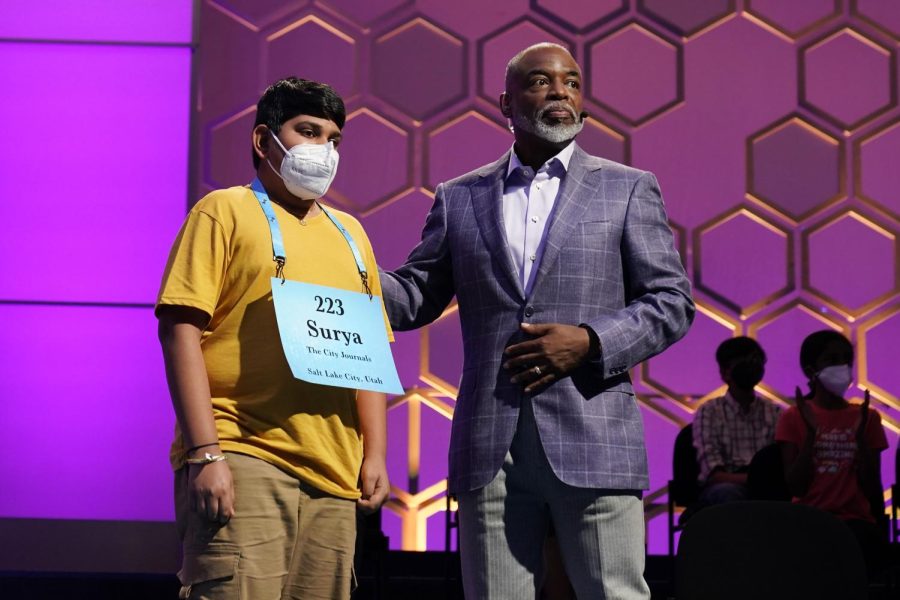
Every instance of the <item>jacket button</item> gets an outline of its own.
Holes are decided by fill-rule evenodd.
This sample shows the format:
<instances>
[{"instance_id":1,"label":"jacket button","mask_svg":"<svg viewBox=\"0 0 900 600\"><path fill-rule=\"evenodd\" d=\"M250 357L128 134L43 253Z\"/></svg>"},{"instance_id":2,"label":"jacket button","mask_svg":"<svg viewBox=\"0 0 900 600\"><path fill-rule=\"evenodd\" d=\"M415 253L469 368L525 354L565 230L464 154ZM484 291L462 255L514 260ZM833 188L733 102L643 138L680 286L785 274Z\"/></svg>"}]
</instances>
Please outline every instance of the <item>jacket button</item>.
<instances>
[{"instance_id":1,"label":"jacket button","mask_svg":"<svg viewBox=\"0 0 900 600\"><path fill-rule=\"evenodd\" d=\"M533 316L534 312L534 308L531 306L527 306L525 309L524 313L526 317L530 317Z\"/></svg>"}]
</instances>

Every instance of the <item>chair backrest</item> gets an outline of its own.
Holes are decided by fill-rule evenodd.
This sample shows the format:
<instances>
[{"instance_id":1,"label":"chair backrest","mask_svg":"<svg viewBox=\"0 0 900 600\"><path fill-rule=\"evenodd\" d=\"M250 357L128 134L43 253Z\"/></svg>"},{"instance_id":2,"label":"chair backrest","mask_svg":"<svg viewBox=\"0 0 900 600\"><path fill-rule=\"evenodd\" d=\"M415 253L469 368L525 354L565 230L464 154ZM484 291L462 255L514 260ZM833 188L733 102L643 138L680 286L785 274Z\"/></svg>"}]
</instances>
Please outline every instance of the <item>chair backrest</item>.
<instances>
[{"instance_id":1,"label":"chair backrest","mask_svg":"<svg viewBox=\"0 0 900 600\"><path fill-rule=\"evenodd\" d=\"M850 529L840 520L832 515L808 506L785 502L752 501L715 505L700 511L686 524L679 543L676 564L676 600L794 600L798 598L814 598L818 600L865 600L867 596L866 571L861 551Z\"/></svg>"},{"instance_id":2,"label":"chair backrest","mask_svg":"<svg viewBox=\"0 0 900 600\"><path fill-rule=\"evenodd\" d=\"M749 466L747 483L750 500L772 500L789 501L792 497L785 479L783 462L780 448L777 443L773 443L762 448L754 455Z\"/></svg>"},{"instance_id":3,"label":"chair backrest","mask_svg":"<svg viewBox=\"0 0 900 600\"><path fill-rule=\"evenodd\" d=\"M673 475L669 487L669 495L678 506L688 506L697 499L699 492L698 478L699 474L699 467L696 450L693 445L692 424L688 424L676 435L673 452Z\"/></svg>"}]
</instances>

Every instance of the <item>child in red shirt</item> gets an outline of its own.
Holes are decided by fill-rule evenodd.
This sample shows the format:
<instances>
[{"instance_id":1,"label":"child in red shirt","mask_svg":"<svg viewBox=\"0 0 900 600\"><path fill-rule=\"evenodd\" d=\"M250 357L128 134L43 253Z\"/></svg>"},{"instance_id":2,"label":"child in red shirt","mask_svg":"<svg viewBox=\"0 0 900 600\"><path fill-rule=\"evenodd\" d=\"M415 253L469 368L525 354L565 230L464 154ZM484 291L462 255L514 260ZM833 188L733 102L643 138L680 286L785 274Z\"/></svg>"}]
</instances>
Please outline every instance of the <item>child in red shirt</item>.
<instances>
[{"instance_id":1,"label":"child in red shirt","mask_svg":"<svg viewBox=\"0 0 900 600\"><path fill-rule=\"evenodd\" d=\"M868 390L862 405L851 404L843 398L852 381L853 346L842 334L828 330L813 333L803 341L800 356L801 368L810 380L811 394L806 398L796 388L796 405L783 413L776 426L776 440L781 447L787 483L795 502L803 503L833 514L846 522L859 541L871 573L879 565L886 539L878 523L884 516L880 453L888 446L879 413L869 408Z\"/></svg>"}]
</instances>

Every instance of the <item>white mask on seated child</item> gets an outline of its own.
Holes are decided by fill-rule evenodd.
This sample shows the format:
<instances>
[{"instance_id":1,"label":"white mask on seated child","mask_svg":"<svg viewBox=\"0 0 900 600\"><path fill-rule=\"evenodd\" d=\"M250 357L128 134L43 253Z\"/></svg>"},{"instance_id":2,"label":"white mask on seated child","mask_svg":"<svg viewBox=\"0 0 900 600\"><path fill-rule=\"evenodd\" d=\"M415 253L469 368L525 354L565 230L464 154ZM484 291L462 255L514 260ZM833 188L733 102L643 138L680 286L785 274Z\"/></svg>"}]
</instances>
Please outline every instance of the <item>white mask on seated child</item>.
<instances>
[{"instance_id":1,"label":"white mask on seated child","mask_svg":"<svg viewBox=\"0 0 900 600\"><path fill-rule=\"evenodd\" d=\"M847 364L826 367L819 372L816 377L823 387L836 396L842 397L850 386L853 378L851 365Z\"/></svg>"}]
</instances>

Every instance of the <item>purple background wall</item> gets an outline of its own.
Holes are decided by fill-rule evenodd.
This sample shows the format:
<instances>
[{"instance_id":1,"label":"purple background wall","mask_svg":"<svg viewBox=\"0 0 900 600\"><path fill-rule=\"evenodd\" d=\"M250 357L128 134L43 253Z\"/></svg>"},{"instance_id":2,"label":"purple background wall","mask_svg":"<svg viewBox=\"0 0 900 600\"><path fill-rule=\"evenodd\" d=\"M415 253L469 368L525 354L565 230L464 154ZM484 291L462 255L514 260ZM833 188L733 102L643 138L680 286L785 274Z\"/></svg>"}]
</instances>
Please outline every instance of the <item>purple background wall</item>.
<instances>
[{"instance_id":1,"label":"purple background wall","mask_svg":"<svg viewBox=\"0 0 900 600\"><path fill-rule=\"evenodd\" d=\"M646 498L650 553L665 552L665 497L674 436L703 400L723 392L712 354L728 335L757 336L770 356L762 393L783 402L803 380L797 362L798 343L811 330L829 327L848 333L858 349L855 396L868 386L888 431L891 448L884 456L885 485L894 482L894 454L900 422L900 376L892 343L900 334L897 233L900 229L900 109L897 105L900 5L889 0L509 0L489 4L480 0L200 0L194 122L189 127L191 1L132 2L127 12L111 1L81 2L79 15L68 14L62 1L21 2L0 7L0 81L5 89L0 152L6 201L0 204L0 348L0 427L0 518L171 520L171 483L165 458L172 422L150 308L167 250L188 204L215 187L246 183L252 175L247 146L255 101L268 82L294 74L332 83L346 98L349 111L341 167L329 201L362 217L383 267L397 266L416 242L437 183L495 158L513 142L495 105L507 59L527 44L548 40L568 45L585 69L590 120L578 142L592 152L657 173L700 310L686 340L633 372L643 410L650 452L652 489ZM407 394L391 400L389 457L394 494L383 519L393 548L442 548L448 434L461 362L458 319L452 310L425 331L400 335L393 349ZM188 132L195 141L188 191ZM52 494L41 476L51 470Z\"/></svg>"}]
</instances>

